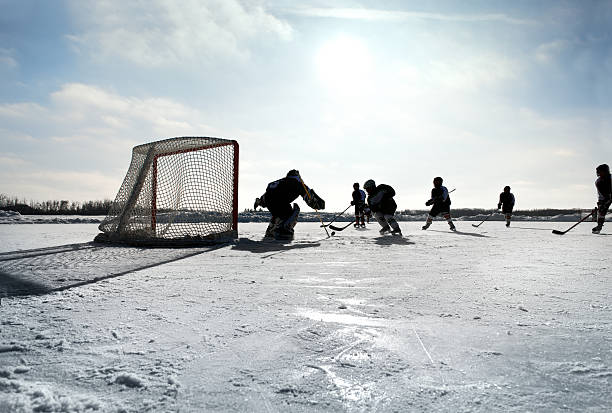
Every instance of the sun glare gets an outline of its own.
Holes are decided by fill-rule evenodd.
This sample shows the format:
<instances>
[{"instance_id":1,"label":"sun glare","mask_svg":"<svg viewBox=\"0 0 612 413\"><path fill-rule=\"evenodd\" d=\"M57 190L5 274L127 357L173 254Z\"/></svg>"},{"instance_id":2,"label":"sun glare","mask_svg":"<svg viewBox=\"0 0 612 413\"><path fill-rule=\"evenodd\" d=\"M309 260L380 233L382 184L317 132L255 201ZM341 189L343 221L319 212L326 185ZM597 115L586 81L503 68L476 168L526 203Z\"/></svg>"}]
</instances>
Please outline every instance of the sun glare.
<instances>
[{"instance_id":1,"label":"sun glare","mask_svg":"<svg viewBox=\"0 0 612 413\"><path fill-rule=\"evenodd\" d=\"M336 91L344 93L357 93L362 90L369 82L368 78L370 77L372 68L372 58L365 43L358 38L347 36L340 36L325 43L318 51L315 57L315 63L318 77L327 87Z\"/></svg>"}]
</instances>

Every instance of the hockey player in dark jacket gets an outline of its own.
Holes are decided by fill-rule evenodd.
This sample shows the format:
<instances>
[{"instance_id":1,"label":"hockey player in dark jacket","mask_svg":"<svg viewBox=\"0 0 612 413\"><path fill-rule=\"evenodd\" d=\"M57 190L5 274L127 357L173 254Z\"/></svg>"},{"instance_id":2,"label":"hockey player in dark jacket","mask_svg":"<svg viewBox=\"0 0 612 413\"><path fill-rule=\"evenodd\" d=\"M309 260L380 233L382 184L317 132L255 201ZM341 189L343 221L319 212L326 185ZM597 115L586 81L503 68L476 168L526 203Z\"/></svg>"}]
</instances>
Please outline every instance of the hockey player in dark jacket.
<instances>
[{"instance_id":1,"label":"hockey player in dark jacket","mask_svg":"<svg viewBox=\"0 0 612 413\"><path fill-rule=\"evenodd\" d=\"M389 232L393 235L402 235L398 222L394 219L394 214L397 208L396 203L393 198L395 194L394 190L391 186L384 184L376 185L374 181L370 179L365 182L363 187L367 191L368 195L367 202L374 216L382 227L380 231L379 231L381 235Z\"/></svg>"},{"instance_id":2,"label":"hockey player in dark jacket","mask_svg":"<svg viewBox=\"0 0 612 413\"><path fill-rule=\"evenodd\" d=\"M598 192L597 211L597 226L592 229L593 234L599 234L605 222L605 217L612 202L612 181L609 166L606 164L601 164L596 169L596 173L598 177L595 183Z\"/></svg>"},{"instance_id":3,"label":"hockey player in dark jacket","mask_svg":"<svg viewBox=\"0 0 612 413\"><path fill-rule=\"evenodd\" d=\"M441 213L448 223L451 230L455 232L456 228L451 218L450 211L451 200L447 188L442 185L443 181L442 177L435 177L433 181L434 188L431 191L431 198L424 204L427 206L433 205L428 215L426 223L422 228L424 230L428 229L436 216Z\"/></svg>"},{"instance_id":4,"label":"hockey player in dark jacket","mask_svg":"<svg viewBox=\"0 0 612 413\"><path fill-rule=\"evenodd\" d=\"M364 209L366 204L366 195L364 191L359 188L359 183L354 183L353 188L351 205L355 205L355 229L360 227L365 228L365 213Z\"/></svg>"},{"instance_id":5,"label":"hockey player in dark jacket","mask_svg":"<svg viewBox=\"0 0 612 413\"><path fill-rule=\"evenodd\" d=\"M268 209L272 216L265 235L266 238L273 238L281 240L288 240L293 239L294 231L300 209L296 203L291 204L298 196L302 196L307 205L314 209L324 210L325 206L325 201L316 194L314 190L307 187L302 180L298 170L290 170L285 177L270 183L269 183L264 194L255 200L254 209L260 206Z\"/></svg>"},{"instance_id":6,"label":"hockey player in dark jacket","mask_svg":"<svg viewBox=\"0 0 612 413\"><path fill-rule=\"evenodd\" d=\"M515 202L515 196L509 191L511 190L510 186L505 186L503 192L500 194L497 209L502 209L502 213L505 215L506 223L506 227L509 227Z\"/></svg>"}]
</instances>

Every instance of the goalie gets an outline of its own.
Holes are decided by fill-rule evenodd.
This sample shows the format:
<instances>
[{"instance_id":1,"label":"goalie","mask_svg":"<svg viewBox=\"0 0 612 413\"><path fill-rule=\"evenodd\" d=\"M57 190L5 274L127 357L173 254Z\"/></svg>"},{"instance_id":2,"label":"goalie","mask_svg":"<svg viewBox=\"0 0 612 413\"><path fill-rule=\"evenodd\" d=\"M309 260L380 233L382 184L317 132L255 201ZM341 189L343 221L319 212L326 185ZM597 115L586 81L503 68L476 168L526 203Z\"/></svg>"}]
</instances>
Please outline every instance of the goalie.
<instances>
[{"instance_id":1,"label":"goalie","mask_svg":"<svg viewBox=\"0 0 612 413\"><path fill-rule=\"evenodd\" d=\"M323 210L325 207L325 201L316 194L314 190L307 187L301 178L298 170L290 170L285 177L270 183L268 185L264 194L255 200L254 209L258 207L268 208L272 216L265 234L265 238L273 238L279 240L289 240L293 239L294 231L294 226L296 225L300 209L296 203L290 204L300 195L310 208Z\"/></svg>"}]
</instances>

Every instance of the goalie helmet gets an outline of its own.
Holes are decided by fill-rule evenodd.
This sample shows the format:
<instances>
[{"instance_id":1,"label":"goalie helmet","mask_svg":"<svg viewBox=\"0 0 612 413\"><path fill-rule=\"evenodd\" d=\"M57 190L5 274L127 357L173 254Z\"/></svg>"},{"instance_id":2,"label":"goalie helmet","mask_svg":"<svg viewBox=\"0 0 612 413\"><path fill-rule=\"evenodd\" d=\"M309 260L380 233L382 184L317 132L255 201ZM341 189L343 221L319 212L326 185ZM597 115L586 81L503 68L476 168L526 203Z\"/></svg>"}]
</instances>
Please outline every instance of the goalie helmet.
<instances>
[{"instance_id":1,"label":"goalie helmet","mask_svg":"<svg viewBox=\"0 0 612 413\"><path fill-rule=\"evenodd\" d=\"M441 186L443 182L443 178L441 177L436 177L433 179L433 183L435 187L437 187Z\"/></svg>"},{"instance_id":2,"label":"goalie helmet","mask_svg":"<svg viewBox=\"0 0 612 413\"><path fill-rule=\"evenodd\" d=\"M597 165L596 172L599 174L605 173L606 174L610 174L610 170L608 165L606 164L602 164L598 166Z\"/></svg>"},{"instance_id":3,"label":"goalie helmet","mask_svg":"<svg viewBox=\"0 0 612 413\"><path fill-rule=\"evenodd\" d=\"M363 187L366 191L370 191L374 189L376 186L375 181L371 179L369 179L364 183Z\"/></svg>"},{"instance_id":4,"label":"goalie helmet","mask_svg":"<svg viewBox=\"0 0 612 413\"><path fill-rule=\"evenodd\" d=\"M287 173L286 177L299 177L300 175L298 170L292 169Z\"/></svg>"}]
</instances>

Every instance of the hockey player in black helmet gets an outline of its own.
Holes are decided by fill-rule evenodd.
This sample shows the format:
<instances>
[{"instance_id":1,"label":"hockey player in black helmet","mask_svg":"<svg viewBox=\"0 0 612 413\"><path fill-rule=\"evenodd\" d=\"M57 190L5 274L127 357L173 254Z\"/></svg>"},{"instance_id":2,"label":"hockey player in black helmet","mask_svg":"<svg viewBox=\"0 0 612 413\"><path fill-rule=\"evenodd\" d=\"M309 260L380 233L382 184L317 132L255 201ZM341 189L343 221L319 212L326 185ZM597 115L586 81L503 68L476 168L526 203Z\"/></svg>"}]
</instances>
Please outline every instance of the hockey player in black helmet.
<instances>
[{"instance_id":1,"label":"hockey player in black helmet","mask_svg":"<svg viewBox=\"0 0 612 413\"><path fill-rule=\"evenodd\" d=\"M359 188L359 183L354 183L353 188L351 205L355 205L355 229L360 227L365 228L365 213L364 211L366 199L366 195L364 191Z\"/></svg>"},{"instance_id":2,"label":"hockey player in black helmet","mask_svg":"<svg viewBox=\"0 0 612 413\"><path fill-rule=\"evenodd\" d=\"M426 223L422 228L424 230L428 229L436 216L441 213L448 223L451 230L456 232L456 228L451 218L450 211L451 200L447 188L442 185L443 181L442 177L435 177L433 181L434 188L431 191L431 198L424 204L427 206L433 205L428 215Z\"/></svg>"},{"instance_id":3,"label":"hockey player in black helmet","mask_svg":"<svg viewBox=\"0 0 612 413\"><path fill-rule=\"evenodd\" d=\"M265 192L260 198L256 198L254 207L255 209L260 206L268 209L272 216L270 222L266 231L265 238L272 238L280 240L293 240L294 230L300 210L296 203L291 204L298 196L302 196L307 205L314 209L324 210L325 206L325 201L316 194L314 190L307 187L304 183L298 171L293 169L289 171L285 177L268 184Z\"/></svg>"},{"instance_id":4,"label":"hockey player in black helmet","mask_svg":"<svg viewBox=\"0 0 612 413\"><path fill-rule=\"evenodd\" d=\"M597 211L597 226L592 229L593 234L599 234L605 222L605 217L612 202L612 183L610 169L607 164L602 164L596 167L596 173L598 177L595 183L598 192Z\"/></svg>"},{"instance_id":5,"label":"hockey player in black helmet","mask_svg":"<svg viewBox=\"0 0 612 413\"><path fill-rule=\"evenodd\" d=\"M515 202L515 196L509 191L511 190L510 186L505 186L502 193L500 194L497 209L502 209L502 213L505 215L506 223L506 227L509 227Z\"/></svg>"},{"instance_id":6,"label":"hockey player in black helmet","mask_svg":"<svg viewBox=\"0 0 612 413\"><path fill-rule=\"evenodd\" d=\"M391 186L384 184L376 185L374 181L370 179L365 182L363 186L368 194L367 202L374 216L381 226L380 235L390 232L393 235L402 235L398 222L394 219L394 214L397 208L396 203L393 198L395 194L394 190Z\"/></svg>"}]
</instances>

